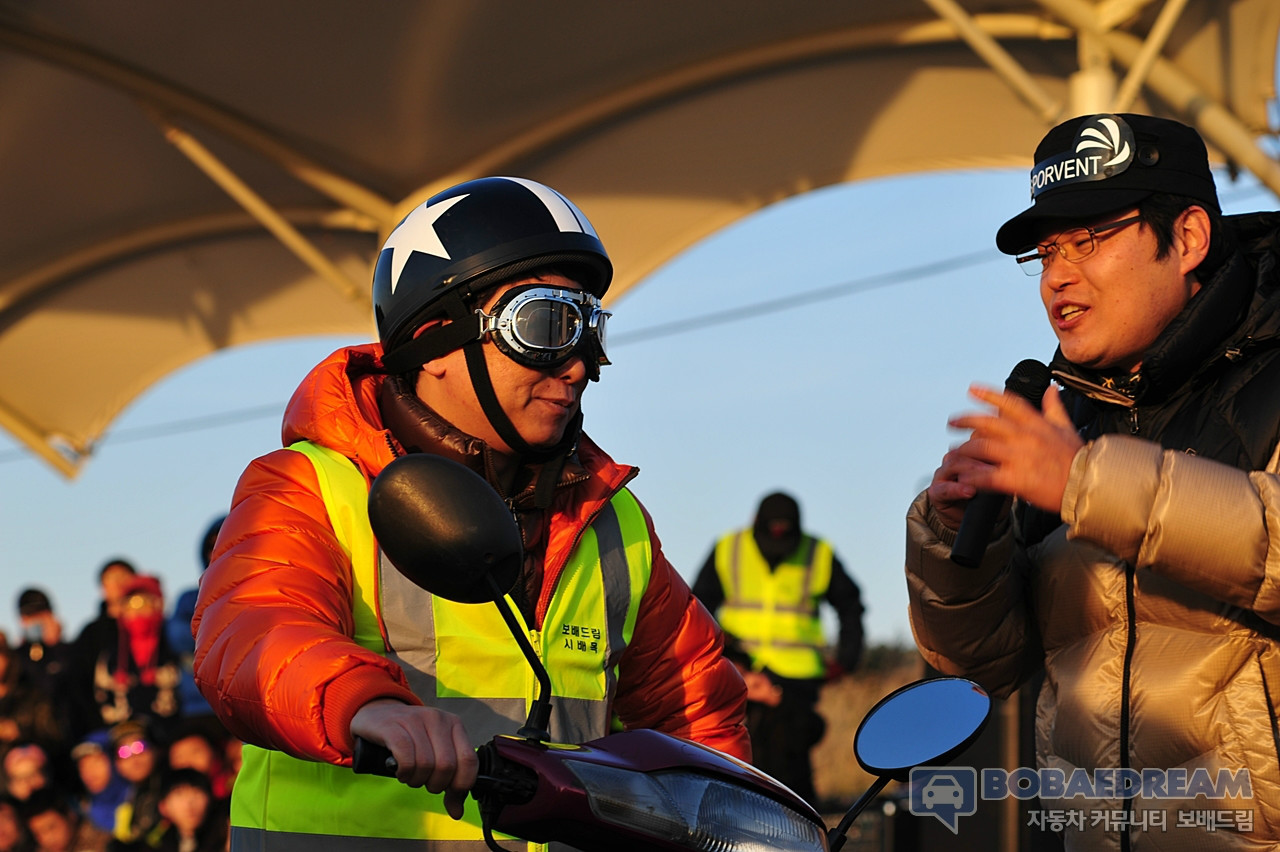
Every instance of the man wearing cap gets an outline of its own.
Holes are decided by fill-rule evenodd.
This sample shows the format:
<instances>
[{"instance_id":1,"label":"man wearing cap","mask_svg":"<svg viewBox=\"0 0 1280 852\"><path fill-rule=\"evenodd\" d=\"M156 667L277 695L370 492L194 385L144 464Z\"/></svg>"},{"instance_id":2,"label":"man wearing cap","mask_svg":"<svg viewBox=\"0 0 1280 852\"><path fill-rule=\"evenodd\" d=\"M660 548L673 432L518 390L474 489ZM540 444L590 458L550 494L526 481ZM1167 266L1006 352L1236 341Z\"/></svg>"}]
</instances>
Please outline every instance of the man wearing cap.
<instances>
[{"instance_id":1,"label":"man wearing cap","mask_svg":"<svg viewBox=\"0 0 1280 852\"><path fill-rule=\"evenodd\" d=\"M1280 687L1280 539L1275 533L1280 505L1280 281L1279 214L1222 217L1203 142L1194 130L1171 120L1125 114L1077 117L1051 130L1037 149L1031 177L1032 206L1000 227L996 245L1035 278L1059 347L1049 366L1054 380L1039 410L1021 396L975 385L970 393L985 409L952 417L950 424L971 434L948 454L908 514L907 574L913 635L927 661L944 672L970 676L1002 698L1043 671L1035 730L1040 777L1078 782L1076 799L1041 798L1043 808L1080 807L1086 818L1065 828L1067 849L1273 848L1280 839L1280 762L1276 724ZM1016 497L976 568L962 567L948 557L970 501L978 492ZM1232 814L1230 824L1211 830L1205 809Z\"/></svg>"},{"instance_id":2,"label":"man wearing cap","mask_svg":"<svg viewBox=\"0 0 1280 852\"><path fill-rule=\"evenodd\" d=\"M70 730L71 720L67 707L69 680L72 663L71 645L63 640L61 623L54 613L52 604L47 594L41 589L32 587L23 590L19 595L17 603L22 639L16 650L17 658L30 685L53 702L60 727L66 735Z\"/></svg>"},{"instance_id":3,"label":"man wearing cap","mask_svg":"<svg viewBox=\"0 0 1280 852\"><path fill-rule=\"evenodd\" d=\"M417 587L386 561L373 537L367 511L369 483L396 458L423 452L454 460L483 477L509 506L519 526L525 559L509 598L550 673L554 695L549 734L559 742L582 742L608 734L615 717L626 727L661 729L749 759L742 679L722 654L721 632L663 555L648 515L626 486L638 470L615 462L582 431L582 396L607 363L603 298L613 270L603 245L583 213L555 190L531 180L492 176L449 187L418 206L388 235L375 265L372 292L379 343L340 349L311 372L286 407L282 448L254 461L241 477L200 588L194 623L196 681L232 735L247 742L232 794L232 849L307 850L323 834L326 848L367 848L372 837L414 841L413 847L487 850L475 801L465 797L478 773L475 746L524 726L532 681L531 670L495 607L453 603ZM356 736L390 749L401 781L350 772Z\"/></svg>"}]
</instances>

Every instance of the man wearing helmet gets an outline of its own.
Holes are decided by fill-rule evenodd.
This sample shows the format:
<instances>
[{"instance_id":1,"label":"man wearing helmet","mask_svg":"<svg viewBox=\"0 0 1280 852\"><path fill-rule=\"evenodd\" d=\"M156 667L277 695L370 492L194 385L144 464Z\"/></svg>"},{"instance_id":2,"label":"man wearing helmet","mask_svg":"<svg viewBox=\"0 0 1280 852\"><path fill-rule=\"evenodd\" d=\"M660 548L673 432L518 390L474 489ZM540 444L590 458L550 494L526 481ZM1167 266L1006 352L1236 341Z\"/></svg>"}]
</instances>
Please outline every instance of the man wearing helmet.
<instances>
[{"instance_id":1,"label":"man wearing helmet","mask_svg":"<svg viewBox=\"0 0 1280 852\"><path fill-rule=\"evenodd\" d=\"M372 293L380 343L341 349L315 368L289 401L283 431L284 447L252 462L239 482L202 587L195 617L197 682L231 733L249 743L232 799L232 847L277 850L314 842L316 834L353 847L375 837L420 841L431 849L485 849L474 801L464 798L478 771L474 746L520 727L527 706L529 675L494 609L452 604L415 587L385 562L373 539L365 508L369 483L389 462L405 453L433 453L462 463L484 477L510 506L520 526L525 568L510 596L552 676L556 698L549 731L559 741L579 742L605 735L615 718L628 728L658 728L749 759L742 680L724 657L718 628L662 554L649 516L625 487L637 470L615 463L581 431L581 395L607 361L602 298L613 274L609 259L591 224L573 204L549 187L517 178L484 178L445 190L413 210L387 238L376 264ZM355 736L386 746L397 760L400 783L349 771Z\"/></svg>"}]
</instances>

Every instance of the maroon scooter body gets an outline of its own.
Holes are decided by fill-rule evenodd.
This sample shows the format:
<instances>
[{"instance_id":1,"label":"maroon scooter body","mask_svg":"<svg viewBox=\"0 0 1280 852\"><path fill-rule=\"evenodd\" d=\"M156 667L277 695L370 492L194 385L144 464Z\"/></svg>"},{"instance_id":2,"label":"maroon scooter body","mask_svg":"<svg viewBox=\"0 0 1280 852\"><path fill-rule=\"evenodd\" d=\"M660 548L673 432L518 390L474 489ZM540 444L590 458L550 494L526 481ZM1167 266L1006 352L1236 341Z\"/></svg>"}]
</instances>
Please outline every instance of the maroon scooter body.
<instances>
[{"instance_id":1,"label":"maroon scooter body","mask_svg":"<svg viewBox=\"0 0 1280 852\"><path fill-rule=\"evenodd\" d=\"M568 765L574 762L592 763L640 772L683 771L721 778L778 802L809 819L825 833L824 822L816 811L788 788L753 767L730 756L694 742L650 730L638 730L610 735L581 745L550 744L514 736L496 736L485 748L493 749L491 755L482 757L482 774L486 761L509 768L513 764L527 768L536 778L536 790L526 802L493 803L492 829L536 842L559 841L589 852L639 852L665 848L650 835L629 830L626 826L602 821L592 810L585 789ZM485 808L486 797L482 781L473 792Z\"/></svg>"}]
</instances>

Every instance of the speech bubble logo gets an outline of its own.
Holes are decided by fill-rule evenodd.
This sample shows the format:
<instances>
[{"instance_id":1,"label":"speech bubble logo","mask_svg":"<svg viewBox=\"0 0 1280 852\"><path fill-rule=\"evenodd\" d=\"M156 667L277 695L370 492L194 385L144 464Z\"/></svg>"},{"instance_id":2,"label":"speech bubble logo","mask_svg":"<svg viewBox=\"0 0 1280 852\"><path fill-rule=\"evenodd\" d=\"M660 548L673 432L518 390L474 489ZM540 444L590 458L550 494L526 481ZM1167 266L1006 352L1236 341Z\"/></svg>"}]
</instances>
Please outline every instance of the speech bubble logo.
<instances>
[{"instance_id":1,"label":"speech bubble logo","mask_svg":"<svg viewBox=\"0 0 1280 852\"><path fill-rule=\"evenodd\" d=\"M976 814L977 804L977 773L973 767L917 767L911 770L909 778L910 788L909 811L915 816L933 816L943 823L954 834L958 834L958 817Z\"/></svg>"}]
</instances>

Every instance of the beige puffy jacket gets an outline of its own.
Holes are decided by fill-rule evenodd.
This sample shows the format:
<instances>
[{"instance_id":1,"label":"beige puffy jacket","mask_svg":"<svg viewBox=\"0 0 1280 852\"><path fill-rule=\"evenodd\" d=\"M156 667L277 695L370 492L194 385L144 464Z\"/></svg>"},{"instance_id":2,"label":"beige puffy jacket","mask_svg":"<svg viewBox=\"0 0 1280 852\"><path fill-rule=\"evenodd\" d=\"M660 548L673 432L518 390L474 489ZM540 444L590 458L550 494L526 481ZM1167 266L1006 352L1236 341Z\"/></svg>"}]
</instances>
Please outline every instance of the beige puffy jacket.
<instances>
[{"instance_id":1,"label":"beige puffy jacket","mask_svg":"<svg viewBox=\"0 0 1280 852\"><path fill-rule=\"evenodd\" d=\"M1037 763L1065 770L1131 767L1135 769L1249 769L1252 800L1132 800L1134 808L1166 808L1164 833L1134 831L1132 848L1274 848L1280 838L1280 764L1275 727L1280 691L1280 642L1280 629L1254 618L1245 624L1237 607L1280 622L1280 480L1264 474L1250 474L1127 436L1109 435L1088 444L1076 457L1064 501L1064 525L1032 548L1016 554L1011 532L992 543L979 570L960 568L948 559L954 534L928 516L927 499L922 494L909 509L907 573L914 638L928 662L943 672L970 676L999 696L1007 696L1044 662L1046 677L1037 706ZM1177 827L1177 810L1252 809L1253 831ZM1118 835L1099 824L1068 835L1068 849L1120 849ZM1120 802L1044 801L1041 808L1124 808Z\"/></svg>"}]
</instances>

